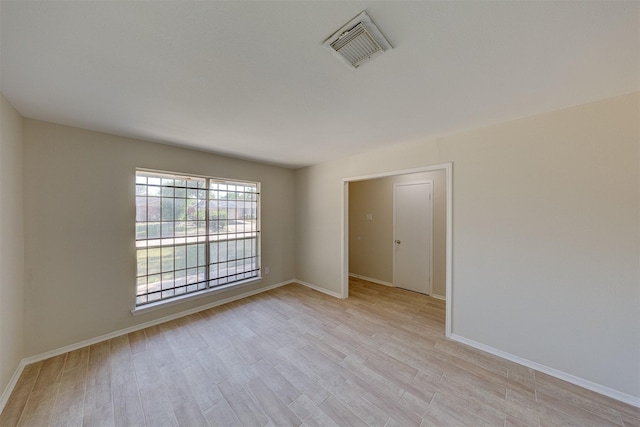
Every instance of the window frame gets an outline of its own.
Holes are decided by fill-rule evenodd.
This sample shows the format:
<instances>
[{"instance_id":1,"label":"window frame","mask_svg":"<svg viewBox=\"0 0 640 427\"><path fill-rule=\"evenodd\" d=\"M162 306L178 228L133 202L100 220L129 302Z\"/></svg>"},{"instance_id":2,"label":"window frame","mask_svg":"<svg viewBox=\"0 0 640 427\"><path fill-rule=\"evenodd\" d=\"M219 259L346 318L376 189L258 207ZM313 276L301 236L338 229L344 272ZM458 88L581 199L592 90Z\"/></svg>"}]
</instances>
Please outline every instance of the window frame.
<instances>
[{"instance_id":1,"label":"window frame","mask_svg":"<svg viewBox=\"0 0 640 427\"><path fill-rule=\"evenodd\" d=\"M130 313L136 315L192 300L212 295L229 289L258 283L262 281L261 254L261 182L209 176L143 168L136 168L134 177L135 209L136 217L134 222L136 226L134 243L136 258L134 290L134 306ZM255 193L248 192L255 195L255 226L241 233L248 233L249 239L255 239L255 255L250 257L255 263L255 267L250 272L255 272L255 276L245 278L211 286L211 282L221 280L220 276L211 277L210 267L215 264L210 256L212 242L220 240L219 236L227 236L235 234L234 242L241 241L245 238L238 238L239 231L220 233L212 233L211 223L215 220L208 215L212 201L227 200L220 198L210 199L211 193L217 190L211 187L211 183L220 183L224 185L242 184L248 184L255 187ZM174 179L196 179L205 181L204 188L199 188L206 193L205 206L204 235L198 231L190 236L187 232L182 243L175 242L180 239L174 230L170 237L161 235L150 239L148 235L141 239L138 238L138 223L147 223L147 232L149 223L162 222L162 215L158 221L151 221L146 216L144 221L138 221L138 197L144 197L148 199L149 195L139 196L137 190L138 178L141 174L155 175L159 177L165 176ZM174 295L169 297L162 297L162 293L159 299L142 303L138 302L139 277L149 277L148 269L144 275L139 275L139 263L138 258L140 250L155 248L174 248L184 246L185 253L190 245L198 245L204 243L205 251L204 263L196 265L205 267L205 276L203 280L198 280L196 284L204 283L206 288L189 291L176 295L175 291L178 287L174 278L174 286L166 289L174 289ZM181 199L174 196L159 196L161 205L164 198L176 200ZM231 219L237 222L238 218L230 218L225 219L227 228ZM160 243L153 247L148 243L153 240ZM243 260L237 257L232 260L234 262ZM145 182L147 192L151 185ZM165 243L164 240L173 240L173 243ZM174 225L177 221L175 215L172 221ZM175 269L175 255L173 255L173 261ZM146 253L146 262L150 261ZM185 195L185 203L189 198ZM185 188L197 188L185 186ZM196 208L198 212L201 208ZM172 273L178 271L174 269ZM185 218L185 222L189 221Z\"/></svg>"}]
</instances>

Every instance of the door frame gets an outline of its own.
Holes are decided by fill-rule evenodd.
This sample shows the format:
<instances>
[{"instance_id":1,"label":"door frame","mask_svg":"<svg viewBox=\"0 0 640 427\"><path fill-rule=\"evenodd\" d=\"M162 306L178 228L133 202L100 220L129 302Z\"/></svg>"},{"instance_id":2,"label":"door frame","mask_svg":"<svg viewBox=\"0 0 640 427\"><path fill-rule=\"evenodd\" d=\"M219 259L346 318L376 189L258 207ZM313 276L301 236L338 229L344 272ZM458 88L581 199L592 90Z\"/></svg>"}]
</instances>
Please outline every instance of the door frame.
<instances>
[{"instance_id":1,"label":"door frame","mask_svg":"<svg viewBox=\"0 0 640 427\"><path fill-rule=\"evenodd\" d=\"M452 323L454 306L453 287L453 221L453 163L449 162L408 169L393 170L386 172L343 178L342 193L342 208L343 214L341 220L342 249L341 247L342 271L341 298L348 298L349 292L349 274L348 270L349 260L349 231L348 227L349 219L349 182L368 180L390 176L441 170L445 170L446 178L446 300L445 337L451 337L453 325Z\"/></svg>"},{"instance_id":2,"label":"door frame","mask_svg":"<svg viewBox=\"0 0 640 427\"><path fill-rule=\"evenodd\" d=\"M419 180L415 181L410 181L398 183L394 183L393 188L393 212L392 216L393 236L393 243L394 247L392 264L393 274L393 285L397 288L396 271L396 249L395 244L396 238L396 190L398 186L412 185L427 184L431 185L429 205L430 213L430 220L428 225L429 231L429 244L430 248L429 257L429 278L428 295L432 296L433 292L433 216L434 182L433 180Z\"/></svg>"}]
</instances>

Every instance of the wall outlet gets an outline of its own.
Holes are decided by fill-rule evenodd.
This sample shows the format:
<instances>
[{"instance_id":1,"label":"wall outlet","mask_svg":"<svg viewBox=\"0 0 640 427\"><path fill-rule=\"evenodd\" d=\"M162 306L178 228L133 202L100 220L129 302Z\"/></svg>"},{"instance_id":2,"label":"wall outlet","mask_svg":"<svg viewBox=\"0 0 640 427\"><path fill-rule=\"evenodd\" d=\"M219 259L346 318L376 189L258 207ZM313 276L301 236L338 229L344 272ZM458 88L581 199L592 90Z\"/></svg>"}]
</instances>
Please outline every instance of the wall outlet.
<instances>
[{"instance_id":1,"label":"wall outlet","mask_svg":"<svg viewBox=\"0 0 640 427\"><path fill-rule=\"evenodd\" d=\"M371 221L373 220L373 215L372 213L368 213L367 215L366 213L366 220Z\"/></svg>"},{"instance_id":2,"label":"wall outlet","mask_svg":"<svg viewBox=\"0 0 640 427\"><path fill-rule=\"evenodd\" d=\"M266 266L268 267L264 267L264 273L265 275L269 275L270 273L270 267Z\"/></svg>"}]
</instances>

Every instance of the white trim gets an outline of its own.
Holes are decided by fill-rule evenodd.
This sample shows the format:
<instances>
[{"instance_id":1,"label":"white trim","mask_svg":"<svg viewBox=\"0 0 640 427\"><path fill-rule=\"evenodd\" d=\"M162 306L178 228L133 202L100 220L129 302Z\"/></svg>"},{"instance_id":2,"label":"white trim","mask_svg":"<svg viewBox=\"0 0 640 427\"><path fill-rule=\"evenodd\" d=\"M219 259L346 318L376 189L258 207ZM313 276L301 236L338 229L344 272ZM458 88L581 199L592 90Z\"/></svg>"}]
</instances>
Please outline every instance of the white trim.
<instances>
[{"instance_id":1,"label":"white trim","mask_svg":"<svg viewBox=\"0 0 640 427\"><path fill-rule=\"evenodd\" d=\"M91 345L114 338L169 321L202 311L234 301L274 289L297 281L292 279L264 287L210 303L205 305L194 308L130 327L95 337L42 353L22 359L4 391L0 397L0 413L1 413L15 387L20 376L27 365L37 362ZM336 296L330 293L329 295Z\"/></svg>"},{"instance_id":2,"label":"white trim","mask_svg":"<svg viewBox=\"0 0 640 427\"><path fill-rule=\"evenodd\" d=\"M355 176L351 177L343 178L343 182L350 182L368 180L386 177L390 176L403 175L424 172L443 170L448 169L446 168L451 167L452 163L448 162L450 163L445 163L426 166L383 172L365 175Z\"/></svg>"},{"instance_id":3,"label":"white trim","mask_svg":"<svg viewBox=\"0 0 640 427\"><path fill-rule=\"evenodd\" d=\"M349 186L348 182L343 182L343 190L342 207L343 217L341 223L341 230L343 243L341 248L342 270L342 274L343 280L341 284L340 298L344 299L348 298L349 294L348 276L349 272L349 235L348 231L349 215Z\"/></svg>"},{"instance_id":4,"label":"white trim","mask_svg":"<svg viewBox=\"0 0 640 427\"><path fill-rule=\"evenodd\" d=\"M453 330L453 241L453 163L445 163L446 183L446 269L446 283L445 294L446 298L445 323L445 336L450 337Z\"/></svg>"},{"instance_id":5,"label":"white trim","mask_svg":"<svg viewBox=\"0 0 640 427\"><path fill-rule=\"evenodd\" d=\"M364 280L378 284L390 287L396 287L393 283L380 280L352 273L349 273L349 277L352 277ZM446 297L441 295L434 294L430 294L429 296L435 299L446 301Z\"/></svg>"},{"instance_id":6,"label":"white trim","mask_svg":"<svg viewBox=\"0 0 640 427\"><path fill-rule=\"evenodd\" d=\"M452 334L449 338L453 340L467 345L505 359L524 366L573 384L622 402L640 408L640 397L636 397L573 375L567 373L511 354L475 341L455 334Z\"/></svg>"},{"instance_id":7,"label":"white trim","mask_svg":"<svg viewBox=\"0 0 640 427\"><path fill-rule=\"evenodd\" d=\"M234 301L254 295L286 285L294 282L296 280L288 280L237 295L177 313L109 333L85 340L36 355L22 359L25 365L37 362L91 345L114 338L169 321L202 311Z\"/></svg>"},{"instance_id":8,"label":"white trim","mask_svg":"<svg viewBox=\"0 0 640 427\"><path fill-rule=\"evenodd\" d=\"M262 281L262 277L248 279L240 282L235 282L213 288L202 290L201 291L183 295L166 300L162 300L152 303L142 305L131 310L132 315L136 316L168 307L178 304L209 296L232 289L259 283Z\"/></svg>"},{"instance_id":9,"label":"white trim","mask_svg":"<svg viewBox=\"0 0 640 427\"><path fill-rule=\"evenodd\" d=\"M396 250L397 248L395 243L397 238L396 233L396 219L397 205L396 201L397 187L424 184L429 184L429 219L429 247L429 281L427 295L431 295L433 291L433 217L434 187L434 180L415 180L417 181L397 182L393 184L393 194L392 198L393 208L392 218L393 236L393 259L392 263L393 279L393 285L396 286L397 281L396 276L397 272L396 267Z\"/></svg>"},{"instance_id":10,"label":"white trim","mask_svg":"<svg viewBox=\"0 0 640 427\"><path fill-rule=\"evenodd\" d=\"M180 172L157 169L141 167L136 167L134 172L145 172L150 173L163 174L168 176L179 177L188 177L208 179L213 179L217 181L230 181L238 183L251 183L260 185L260 181L254 181L231 178L219 177L191 173L189 172ZM258 195L260 192L260 188L258 188Z\"/></svg>"},{"instance_id":11,"label":"white trim","mask_svg":"<svg viewBox=\"0 0 640 427\"><path fill-rule=\"evenodd\" d=\"M349 182L368 180L390 176L400 175L441 170L445 170L446 178L446 289L445 337L450 337L453 329L453 238L453 163L449 162L427 166L351 177L343 178L343 189L342 208L343 212L341 228L343 246L342 251L342 275L341 298L348 298L348 252L348 223L349 219L348 202L348 196Z\"/></svg>"},{"instance_id":12,"label":"white trim","mask_svg":"<svg viewBox=\"0 0 640 427\"><path fill-rule=\"evenodd\" d=\"M337 298L341 298L341 294L296 279L271 285L195 308L106 334L43 353L25 358L21 360L0 398L0 413L2 412L24 369L27 365L47 359L68 352L149 327L234 301L293 283L297 283L315 290ZM622 402L640 408L640 398L610 388L511 354L455 334L451 334L447 336L453 340L530 368ZM437 295L431 296L435 298L445 298ZM447 305L451 304L447 298Z\"/></svg>"},{"instance_id":13,"label":"white trim","mask_svg":"<svg viewBox=\"0 0 640 427\"><path fill-rule=\"evenodd\" d=\"M19 378L27 364L25 363L23 358L19 363L10 380L5 389L0 397L0 415L5 407L9 399L9 398L15 387Z\"/></svg>"},{"instance_id":14,"label":"white trim","mask_svg":"<svg viewBox=\"0 0 640 427\"><path fill-rule=\"evenodd\" d=\"M304 286L317 291L339 299L344 299L341 293L335 292L336 291L331 291L316 285L296 279L292 282L298 283Z\"/></svg>"},{"instance_id":15,"label":"white trim","mask_svg":"<svg viewBox=\"0 0 640 427\"><path fill-rule=\"evenodd\" d=\"M349 273L349 277L352 277L361 279L378 284L390 287L395 287L393 283L388 282L372 278L365 276Z\"/></svg>"}]
</instances>

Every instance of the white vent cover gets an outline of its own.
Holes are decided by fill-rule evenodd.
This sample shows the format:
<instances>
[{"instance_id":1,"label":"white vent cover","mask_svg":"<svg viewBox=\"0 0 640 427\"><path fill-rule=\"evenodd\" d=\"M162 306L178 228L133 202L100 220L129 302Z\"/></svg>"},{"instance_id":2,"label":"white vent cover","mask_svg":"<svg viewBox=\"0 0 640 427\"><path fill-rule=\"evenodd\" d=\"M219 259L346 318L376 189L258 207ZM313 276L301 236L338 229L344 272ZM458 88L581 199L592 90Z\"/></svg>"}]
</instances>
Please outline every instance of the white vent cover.
<instances>
[{"instance_id":1,"label":"white vent cover","mask_svg":"<svg viewBox=\"0 0 640 427\"><path fill-rule=\"evenodd\" d=\"M356 68L392 47L385 37L375 25L367 13L363 11L355 18L351 20L325 41L323 45L336 54L350 66Z\"/></svg>"}]
</instances>

